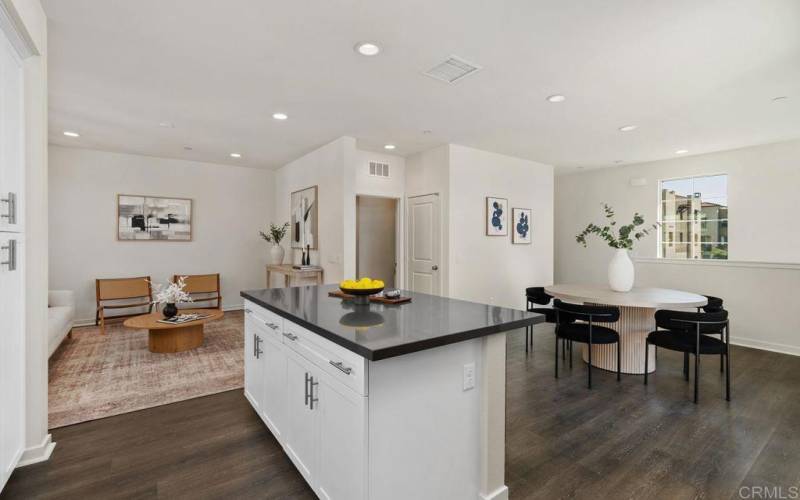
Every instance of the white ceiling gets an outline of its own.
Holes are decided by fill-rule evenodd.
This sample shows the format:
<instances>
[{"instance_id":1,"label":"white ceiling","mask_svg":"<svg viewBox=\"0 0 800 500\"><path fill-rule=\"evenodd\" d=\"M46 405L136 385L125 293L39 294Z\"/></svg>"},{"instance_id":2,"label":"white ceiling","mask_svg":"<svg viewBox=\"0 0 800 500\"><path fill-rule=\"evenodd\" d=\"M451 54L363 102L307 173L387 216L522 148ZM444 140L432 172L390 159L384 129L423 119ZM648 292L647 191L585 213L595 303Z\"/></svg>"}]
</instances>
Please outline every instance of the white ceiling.
<instances>
[{"instance_id":1,"label":"white ceiling","mask_svg":"<svg viewBox=\"0 0 800 500\"><path fill-rule=\"evenodd\" d=\"M800 137L800 3L796 0L522 0L501 2L481 0L337 0L333 1L197 0L43 0L49 19L50 141L57 144L269 168L275 168L341 135L352 135L367 150L394 142L396 154L405 155L450 142L557 165L566 171L674 157L679 148L696 154ZM484 69L451 86L420 74L454 53ZM357 55L352 48L359 40L375 40L384 51L372 59ZM552 104L544 99L554 93L567 95L567 102ZM270 117L277 110L290 115L281 123ZM634 132L620 133L618 127L629 124L639 125ZM63 137L63 130L79 131L79 139ZM227 155L235 150L244 156L236 161ZM174 129L158 126L172 121Z\"/></svg>"}]
</instances>

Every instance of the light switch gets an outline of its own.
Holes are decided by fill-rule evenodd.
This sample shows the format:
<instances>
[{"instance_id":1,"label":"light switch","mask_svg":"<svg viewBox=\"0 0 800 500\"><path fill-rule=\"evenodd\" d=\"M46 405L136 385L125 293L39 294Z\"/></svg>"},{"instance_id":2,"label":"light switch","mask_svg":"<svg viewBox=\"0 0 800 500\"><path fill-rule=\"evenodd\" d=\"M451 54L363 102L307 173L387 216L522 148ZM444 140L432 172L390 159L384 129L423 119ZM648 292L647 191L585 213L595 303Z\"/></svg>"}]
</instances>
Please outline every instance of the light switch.
<instances>
[{"instance_id":1,"label":"light switch","mask_svg":"<svg viewBox=\"0 0 800 500\"><path fill-rule=\"evenodd\" d=\"M475 388L475 363L464 364L463 371L463 390L466 391Z\"/></svg>"}]
</instances>

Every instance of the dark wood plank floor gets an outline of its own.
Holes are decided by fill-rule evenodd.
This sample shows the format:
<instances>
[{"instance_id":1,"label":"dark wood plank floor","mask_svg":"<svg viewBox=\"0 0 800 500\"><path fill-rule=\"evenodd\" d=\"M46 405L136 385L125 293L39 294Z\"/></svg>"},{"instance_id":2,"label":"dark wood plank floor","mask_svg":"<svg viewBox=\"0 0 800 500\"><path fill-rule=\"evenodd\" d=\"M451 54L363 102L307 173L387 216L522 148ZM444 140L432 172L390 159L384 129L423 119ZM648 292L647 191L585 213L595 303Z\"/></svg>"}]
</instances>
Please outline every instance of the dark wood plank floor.
<instances>
[{"instance_id":1,"label":"dark wood plank floor","mask_svg":"<svg viewBox=\"0 0 800 500\"><path fill-rule=\"evenodd\" d=\"M800 485L800 358L743 348L733 350L733 402L723 401L723 382L715 357L704 358L700 402L696 407L691 401L691 385L682 379L682 355L660 351L658 371L645 389L639 376L625 376L619 384L610 373L597 371L595 390L586 390L586 368L579 360L557 381L553 379L553 336L549 326L538 326L534 355L525 356L522 330L511 334L508 343L507 434L507 482L513 499L542 498L737 498L741 486L781 487L787 493ZM16 470L0 499L17 498L237 498L304 499L315 497L238 390L215 395L55 430L57 446L50 461Z\"/></svg>"}]
</instances>

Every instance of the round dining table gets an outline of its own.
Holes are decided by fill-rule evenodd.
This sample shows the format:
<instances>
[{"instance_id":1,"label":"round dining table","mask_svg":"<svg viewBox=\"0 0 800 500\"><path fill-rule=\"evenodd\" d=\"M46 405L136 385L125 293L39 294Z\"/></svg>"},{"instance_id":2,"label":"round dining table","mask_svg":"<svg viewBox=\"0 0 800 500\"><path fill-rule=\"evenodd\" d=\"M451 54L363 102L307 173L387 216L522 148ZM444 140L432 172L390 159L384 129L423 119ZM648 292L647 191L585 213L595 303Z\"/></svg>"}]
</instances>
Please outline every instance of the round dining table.
<instances>
[{"instance_id":1,"label":"round dining table","mask_svg":"<svg viewBox=\"0 0 800 500\"><path fill-rule=\"evenodd\" d=\"M558 284L544 288L547 293L566 302L596 305L606 305L617 306L620 311L620 320L611 324L597 323L615 330L620 334L621 362L621 372L628 374L645 374L645 356L649 356L649 372L656 371L655 346L646 353L646 338L649 332L655 330L655 311L661 309L682 309L695 308L707 305L707 298L702 295L678 290L658 288L634 288L627 292L616 292L606 286L583 284ZM592 345L592 366L611 371L616 371L617 356L615 344ZM588 363L588 345L583 344L583 360Z\"/></svg>"}]
</instances>

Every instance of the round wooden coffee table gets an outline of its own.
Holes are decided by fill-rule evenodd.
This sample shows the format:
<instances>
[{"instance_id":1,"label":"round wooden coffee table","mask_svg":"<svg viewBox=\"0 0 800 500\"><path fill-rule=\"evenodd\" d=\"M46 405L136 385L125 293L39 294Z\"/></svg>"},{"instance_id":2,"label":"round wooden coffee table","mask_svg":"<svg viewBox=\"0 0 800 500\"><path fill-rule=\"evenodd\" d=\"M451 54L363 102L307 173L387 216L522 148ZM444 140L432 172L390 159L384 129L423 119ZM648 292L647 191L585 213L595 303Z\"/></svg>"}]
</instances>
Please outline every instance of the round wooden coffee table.
<instances>
[{"instance_id":1,"label":"round wooden coffee table","mask_svg":"<svg viewBox=\"0 0 800 500\"><path fill-rule=\"evenodd\" d=\"M196 313L207 316L204 318L180 324L172 324L162 323L157 320L163 319L163 315L160 311L127 319L124 323L126 327L149 330L148 346L151 353L176 353L196 348L202 345L204 340L204 324L210 321L221 319L224 315L223 311L216 309L186 309L179 311L179 314Z\"/></svg>"}]
</instances>

